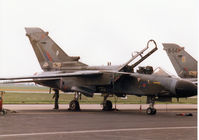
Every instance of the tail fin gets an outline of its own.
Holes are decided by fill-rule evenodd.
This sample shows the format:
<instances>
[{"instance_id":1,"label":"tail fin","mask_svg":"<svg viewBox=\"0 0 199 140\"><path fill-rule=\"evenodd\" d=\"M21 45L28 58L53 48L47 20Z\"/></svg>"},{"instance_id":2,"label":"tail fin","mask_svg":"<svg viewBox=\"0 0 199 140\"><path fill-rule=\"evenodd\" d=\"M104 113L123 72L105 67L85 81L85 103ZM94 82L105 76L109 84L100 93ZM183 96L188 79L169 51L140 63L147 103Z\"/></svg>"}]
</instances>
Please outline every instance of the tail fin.
<instances>
[{"instance_id":1,"label":"tail fin","mask_svg":"<svg viewBox=\"0 0 199 140\"><path fill-rule=\"evenodd\" d=\"M44 71L58 70L63 69L67 69L67 67L86 66L86 64L84 64L78 61L80 58L81 57L72 57L67 55L52 39L48 36L48 32L44 32L42 29L38 28L25 28L26 32L26 34L28 37L31 43L36 55L41 67Z\"/></svg>"},{"instance_id":2,"label":"tail fin","mask_svg":"<svg viewBox=\"0 0 199 140\"><path fill-rule=\"evenodd\" d=\"M179 77L184 78L196 78L197 76L197 61L190 55L183 49L185 48L178 46L180 45L169 43L163 43L164 49L169 57L169 58Z\"/></svg>"}]
</instances>

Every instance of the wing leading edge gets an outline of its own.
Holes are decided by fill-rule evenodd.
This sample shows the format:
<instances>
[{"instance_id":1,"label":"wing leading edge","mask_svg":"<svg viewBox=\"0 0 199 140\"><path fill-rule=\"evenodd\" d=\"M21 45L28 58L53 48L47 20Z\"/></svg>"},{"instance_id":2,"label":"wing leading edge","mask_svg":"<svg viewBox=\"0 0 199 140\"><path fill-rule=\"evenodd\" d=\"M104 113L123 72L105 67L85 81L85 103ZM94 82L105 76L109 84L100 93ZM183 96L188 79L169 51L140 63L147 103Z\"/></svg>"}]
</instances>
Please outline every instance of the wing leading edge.
<instances>
[{"instance_id":1,"label":"wing leading edge","mask_svg":"<svg viewBox=\"0 0 199 140\"><path fill-rule=\"evenodd\" d=\"M21 77L4 78L0 78L0 80L6 81L5 80L9 82L4 82L7 83L17 83L34 82L47 81L54 80L58 80L65 77L76 77L93 76L98 76L103 74L102 72L98 71L77 71L79 72L67 73L48 73L46 74L45 72L41 74L37 75ZM16 80L14 81L8 81L9 80ZM28 79L30 80L27 80Z\"/></svg>"}]
</instances>

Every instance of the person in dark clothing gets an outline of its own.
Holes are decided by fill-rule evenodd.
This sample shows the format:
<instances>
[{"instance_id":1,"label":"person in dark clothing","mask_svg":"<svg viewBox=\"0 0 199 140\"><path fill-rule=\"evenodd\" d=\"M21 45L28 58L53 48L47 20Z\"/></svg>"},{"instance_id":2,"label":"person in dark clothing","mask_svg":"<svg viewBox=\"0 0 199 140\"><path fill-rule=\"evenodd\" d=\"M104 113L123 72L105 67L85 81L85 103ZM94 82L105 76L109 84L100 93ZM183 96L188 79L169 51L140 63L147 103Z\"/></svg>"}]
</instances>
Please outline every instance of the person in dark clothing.
<instances>
[{"instance_id":1,"label":"person in dark clothing","mask_svg":"<svg viewBox=\"0 0 199 140\"><path fill-rule=\"evenodd\" d=\"M59 103L58 105L59 95L59 90L57 89L53 89L55 93L54 93L53 97L55 100L54 105L54 109L59 109Z\"/></svg>"}]
</instances>

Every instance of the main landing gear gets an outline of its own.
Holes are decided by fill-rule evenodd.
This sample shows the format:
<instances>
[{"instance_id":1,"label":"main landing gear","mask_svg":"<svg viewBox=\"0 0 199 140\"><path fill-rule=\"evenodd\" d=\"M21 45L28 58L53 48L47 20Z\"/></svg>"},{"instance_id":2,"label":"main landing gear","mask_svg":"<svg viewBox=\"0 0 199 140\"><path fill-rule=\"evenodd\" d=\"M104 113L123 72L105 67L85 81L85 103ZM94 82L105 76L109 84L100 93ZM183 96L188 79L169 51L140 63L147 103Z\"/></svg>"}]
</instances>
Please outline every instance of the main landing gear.
<instances>
[{"instance_id":1,"label":"main landing gear","mask_svg":"<svg viewBox=\"0 0 199 140\"><path fill-rule=\"evenodd\" d=\"M155 97L153 96L148 96L147 99L148 104L149 102L149 107L147 108L146 113L148 115L155 115L156 113L156 109L154 107L155 101Z\"/></svg>"},{"instance_id":2,"label":"main landing gear","mask_svg":"<svg viewBox=\"0 0 199 140\"><path fill-rule=\"evenodd\" d=\"M79 101L78 101L81 96L82 95L78 92L75 92L74 96L74 100L71 101L69 105L69 110L74 111L80 111L80 108Z\"/></svg>"},{"instance_id":3,"label":"main landing gear","mask_svg":"<svg viewBox=\"0 0 199 140\"><path fill-rule=\"evenodd\" d=\"M102 105L103 105L103 109L101 110L105 111L109 111L113 110L112 107L112 103L109 99L108 101L107 99L109 95L108 94L104 96L104 99Z\"/></svg>"}]
</instances>

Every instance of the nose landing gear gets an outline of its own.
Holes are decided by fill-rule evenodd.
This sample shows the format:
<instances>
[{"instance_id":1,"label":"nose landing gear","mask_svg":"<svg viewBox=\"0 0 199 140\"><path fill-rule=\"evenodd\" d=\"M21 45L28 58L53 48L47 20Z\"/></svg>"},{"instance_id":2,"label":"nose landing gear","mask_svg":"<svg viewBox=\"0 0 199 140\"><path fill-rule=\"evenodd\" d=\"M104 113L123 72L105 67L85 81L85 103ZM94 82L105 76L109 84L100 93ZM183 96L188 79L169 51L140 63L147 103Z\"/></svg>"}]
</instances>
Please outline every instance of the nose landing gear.
<instances>
[{"instance_id":1,"label":"nose landing gear","mask_svg":"<svg viewBox=\"0 0 199 140\"><path fill-rule=\"evenodd\" d=\"M146 111L147 115L155 115L156 113L156 109L154 108L149 107L149 109L148 107Z\"/></svg>"}]
</instances>

